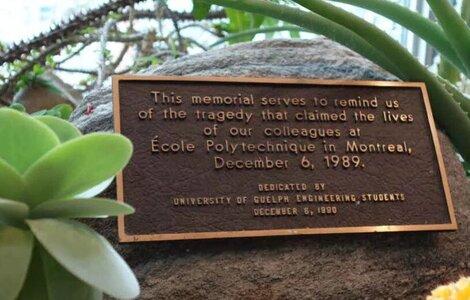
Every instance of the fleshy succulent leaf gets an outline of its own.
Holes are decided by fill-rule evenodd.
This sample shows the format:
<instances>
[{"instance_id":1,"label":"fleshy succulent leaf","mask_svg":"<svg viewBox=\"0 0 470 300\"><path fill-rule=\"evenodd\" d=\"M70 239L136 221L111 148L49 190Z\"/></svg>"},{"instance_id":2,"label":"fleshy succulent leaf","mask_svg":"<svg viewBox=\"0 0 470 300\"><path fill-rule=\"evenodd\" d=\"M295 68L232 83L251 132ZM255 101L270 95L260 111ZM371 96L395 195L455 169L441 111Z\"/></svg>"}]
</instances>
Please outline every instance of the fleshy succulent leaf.
<instances>
[{"instance_id":1,"label":"fleshy succulent leaf","mask_svg":"<svg viewBox=\"0 0 470 300\"><path fill-rule=\"evenodd\" d=\"M0 108L0 157L22 174L35 162L46 153L55 147L60 144L59 140L52 130L44 124L30 116L13 109L5 108Z\"/></svg>"},{"instance_id":2,"label":"fleshy succulent leaf","mask_svg":"<svg viewBox=\"0 0 470 300\"><path fill-rule=\"evenodd\" d=\"M110 186L114 179L114 176L89 189L84 192L74 196L76 197L74 198L91 198L96 196L100 194Z\"/></svg>"},{"instance_id":3,"label":"fleshy succulent leaf","mask_svg":"<svg viewBox=\"0 0 470 300\"><path fill-rule=\"evenodd\" d=\"M81 280L101 291L113 297L126 299L138 297L139 292L139 285L134 275L129 267L113 248L108 241L85 225L72 220L38 219L36 220L26 220L36 238L41 244L56 261L68 271Z\"/></svg>"},{"instance_id":4,"label":"fleshy succulent leaf","mask_svg":"<svg viewBox=\"0 0 470 300\"><path fill-rule=\"evenodd\" d=\"M126 165L130 158L132 151L132 144L128 139L118 134L102 133L92 133L69 141L62 144L49 152L34 164L24 175L27 187L24 200L32 206L48 200L71 198L80 193L96 185L113 176Z\"/></svg>"},{"instance_id":5,"label":"fleshy succulent leaf","mask_svg":"<svg viewBox=\"0 0 470 300\"><path fill-rule=\"evenodd\" d=\"M0 223L15 225L23 221L28 215L29 210L28 206L23 203L16 201L4 199L0 199Z\"/></svg>"},{"instance_id":6,"label":"fleshy succulent leaf","mask_svg":"<svg viewBox=\"0 0 470 300\"><path fill-rule=\"evenodd\" d=\"M17 300L50 300L48 296L47 285L43 268L43 262L42 262L39 250L39 244L35 240L33 252L26 279Z\"/></svg>"},{"instance_id":7,"label":"fleshy succulent leaf","mask_svg":"<svg viewBox=\"0 0 470 300\"><path fill-rule=\"evenodd\" d=\"M47 285L47 289L50 300L60 300L64 299L71 300L97 300L102 299L102 292L97 290L79 279L70 273L65 269L42 247L40 247L40 252L44 270L45 277Z\"/></svg>"},{"instance_id":8,"label":"fleshy succulent leaf","mask_svg":"<svg viewBox=\"0 0 470 300\"><path fill-rule=\"evenodd\" d=\"M134 209L127 204L108 199L100 198L91 198L89 199L75 199L57 200L47 201L40 204L33 209L30 214L30 218L90 218L104 216L114 216L134 213Z\"/></svg>"},{"instance_id":9,"label":"fleshy succulent leaf","mask_svg":"<svg viewBox=\"0 0 470 300\"><path fill-rule=\"evenodd\" d=\"M4 160L0 158L0 197L3 198L17 200L21 200L24 190L25 186L25 182L22 177L21 174Z\"/></svg>"},{"instance_id":10,"label":"fleshy succulent leaf","mask_svg":"<svg viewBox=\"0 0 470 300\"><path fill-rule=\"evenodd\" d=\"M33 248L33 236L31 232L16 228L7 226L0 226L0 299L9 300L16 299L20 292L27 275L28 266L30 262Z\"/></svg>"},{"instance_id":11,"label":"fleshy succulent leaf","mask_svg":"<svg viewBox=\"0 0 470 300\"><path fill-rule=\"evenodd\" d=\"M53 130L59 139L62 144L67 141L81 136L81 132L74 126L69 122L57 117L51 116L39 116L35 118L40 121L46 125L52 130Z\"/></svg>"}]
</instances>

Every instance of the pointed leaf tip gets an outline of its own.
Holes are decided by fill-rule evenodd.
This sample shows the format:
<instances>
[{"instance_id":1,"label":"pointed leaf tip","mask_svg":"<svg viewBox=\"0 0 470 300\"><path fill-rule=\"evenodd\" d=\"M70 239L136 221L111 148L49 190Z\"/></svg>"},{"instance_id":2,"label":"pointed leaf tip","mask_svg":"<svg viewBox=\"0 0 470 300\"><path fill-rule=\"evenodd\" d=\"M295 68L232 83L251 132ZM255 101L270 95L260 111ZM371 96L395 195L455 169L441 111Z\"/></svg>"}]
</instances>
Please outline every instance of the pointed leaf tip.
<instances>
[{"instance_id":1,"label":"pointed leaf tip","mask_svg":"<svg viewBox=\"0 0 470 300\"><path fill-rule=\"evenodd\" d=\"M22 223L24 219L28 216L29 210L28 206L23 203L16 201L5 199L0 199L0 224L2 223L6 224L15 225L19 223Z\"/></svg>"},{"instance_id":2,"label":"pointed leaf tip","mask_svg":"<svg viewBox=\"0 0 470 300\"><path fill-rule=\"evenodd\" d=\"M25 182L20 173L10 165L4 160L0 158L0 198L10 199L15 200L21 200L24 192L25 186Z\"/></svg>"},{"instance_id":3,"label":"pointed leaf tip","mask_svg":"<svg viewBox=\"0 0 470 300\"><path fill-rule=\"evenodd\" d=\"M72 220L40 219L35 220L26 220L36 238L52 257L63 267L79 279L113 297L127 299L131 299L136 297L141 293L137 280L129 267L126 263L112 247L106 239L83 224Z\"/></svg>"},{"instance_id":4,"label":"pointed leaf tip","mask_svg":"<svg viewBox=\"0 0 470 300\"><path fill-rule=\"evenodd\" d=\"M132 145L130 141L122 135L105 133L92 133L74 139L64 143L52 150L35 163L24 175L27 187L25 201L33 206L45 201L58 199L71 198L80 193L96 185L113 176L125 166L131 157L132 151Z\"/></svg>"},{"instance_id":5,"label":"pointed leaf tip","mask_svg":"<svg viewBox=\"0 0 470 300\"><path fill-rule=\"evenodd\" d=\"M4 226L0 226L0 299L11 300L16 299L21 290L21 289L26 278L28 267L31 259L33 247L33 237L31 232L12 227Z\"/></svg>"},{"instance_id":6,"label":"pointed leaf tip","mask_svg":"<svg viewBox=\"0 0 470 300\"><path fill-rule=\"evenodd\" d=\"M81 136L81 132L73 125L69 122L58 117L50 116L44 115L46 116L37 116L36 119L40 121L49 127L57 136L61 143L63 143L67 141Z\"/></svg>"},{"instance_id":7,"label":"pointed leaf tip","mask_svg":"<svg viewBox=\"0 0 470 300\"><path fill-rule=\"evenodd\" d=\"M5 108L0 108L0 157L22 174L35 162L41 157L59 144L59 140L52 130L44 124L30 116L26 114L13 109Z\"/></svg>"},{"instance_id":8,"label":"pointed leaf tip","mask_svg":"<svg viewBox=\"0 0 470 300\"><path fill-rule=\"evenodd\" d=\"M113 216L130 214L134 212L133 208L127 204L108 199L100 198L91 198L87 199L72 199L47 201L40 204L33 209L30 214L30 218L94 218L102 216Z\"/></svg>"}]
</instances>

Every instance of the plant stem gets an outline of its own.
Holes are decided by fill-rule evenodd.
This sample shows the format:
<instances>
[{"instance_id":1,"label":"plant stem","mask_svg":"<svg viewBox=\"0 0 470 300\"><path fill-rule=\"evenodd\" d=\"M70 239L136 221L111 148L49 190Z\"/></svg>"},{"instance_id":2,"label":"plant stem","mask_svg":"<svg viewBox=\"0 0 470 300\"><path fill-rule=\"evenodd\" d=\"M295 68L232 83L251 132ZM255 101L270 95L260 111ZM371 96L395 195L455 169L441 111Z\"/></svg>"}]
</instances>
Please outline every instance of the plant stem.
<instances>
[{"instance_id":1,"label":"plant stem","mask_svg":"<svg viewBox=\"0 0 470 300\"><path fill-rule=\"evenodd\" d=\"M352 31L325 18L315 14L297 9L288 6L276 4L272 2L260 0L204 0L204 1L226 7L229 7L254 13L262 14L294 24L298 25L308 31L323 35L341 44L362 55L398 77L405 80L405 75L401 73L397 67L389 61L387 57L381 53L374 47Z\"/></svg>"},{"instance_id":2,"label":"plant stem","mask_svg":"<svg viewBox=\"0 0 470 300\"><path fill-rule=\"evenodd\" d=\"M344 3L364 8L379 14L403 26L417 35L436 49L441 55L445 56L448 60L452 64L468 77L469 73L446 36L442 28L437 24L417 13L396 3L385 0L331 0L334 1Z\"/></svg>"},{"instance_id":3,"label":"plant stem","mask_svg":"<svg viewBox=\"0 0 470 300\"><path fill-rule=\"evenodd\" d=\"M284 26L277 26L262 28L257 28L231 34L217 41L209 46L211 48L221 44L227 41L228 41L239 38L240 37L251 36L255 35L259 33L268 33L272 32L289 31L305 31L300 27L292 25L288 25Z\"/></svg>"},{"instance_id":4,"label":"plant stem","mask_svg":"<svg viewBox=\"0 0 470 300\"><path fill-rule=\"evenodd\" d=\"M443 29L447 35L449 40L453 46L467 70L467 74L470 73L470 30L462 18L447 0L427 0L428 3Z\"/></svg>"}]
</instances>

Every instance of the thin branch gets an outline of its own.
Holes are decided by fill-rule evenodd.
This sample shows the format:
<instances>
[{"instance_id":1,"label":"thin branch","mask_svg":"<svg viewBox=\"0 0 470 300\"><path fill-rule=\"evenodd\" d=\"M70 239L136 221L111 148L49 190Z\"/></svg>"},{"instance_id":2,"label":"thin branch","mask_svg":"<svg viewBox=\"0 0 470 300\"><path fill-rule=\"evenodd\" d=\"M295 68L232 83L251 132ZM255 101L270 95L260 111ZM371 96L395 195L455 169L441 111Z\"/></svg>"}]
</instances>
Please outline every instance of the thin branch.
<instances>
[{"instance_id":1,"label":"thin branch","mask_svg":"<svg viewBox=\"0 0 470 300\"><path fill-rule=\"evenodd\" d=\"M203 50L206 51L208 50L208 47L205 46L200 43L194 39L187 37L183 38L190 43L193 44Z\"/></svg>"},{"instance_id":2,"label":"thin branch","mask_svg":"<svg viewBox=\"0 0 470 300\"><path fill-rule=\"evenodd\" d=\"M96 87L98 87L102 86L102 85L107 73L106 58L106 47L107 45L109 32L111 27L115 25L116 21L111 19L107 20L101 31L100 46L100 56L99 65L97 73Z\"/></svg>"},{"instance_id":3,"label":"thin branch","mask_svg":"<svg viewBox=\"0 0 470 300\"><path fill-rule=\"evenodd\" d=\"M21 69L8 79L8 82L0 87L0 95L3 95L12 88L13 84L15 84L20 78L23 75L33 68L35 64L43 63L48 55L54 53L66 45L67 45L67 41L62 41L58 43L48 47L44 50L36 57L31 60L28 60L27 62Z\"/></svg>"},{"instance_id":4,"label":"thin branch","mask_svg":"<svg viewBox=\"0 0 470 300\"><path fill-rule=\"evenodd\" d=\"M97 71L93 70L88 70L76 68L71 68L55 67L54 70L59 71L75 73L80 73L92 75L97 75Z\"/></svg>"},{"instance_id":5,"label":"thin branch","mask_svg":"<svg viewBox=\"0 0 470 300\"><path fill-rule=\"evenodd\" d=\"M180 31L179 25L177 17L174 12L169 9L165 2L160 2L160 3L164 13L166 12L167 14L170 18L172 22L174 29L175 32L177 36L178 42L178 50L181 52L185 52L184 45L184 41Z\"/></svg>"},{"instance_id":6,"label":"thin branch","mask_svg":"<svg viewBox=\"0 0 470 300\"><path fill-rule=\"evenodd\" d=\"M203 24L199 23L191 23L180 27L180 31L182 31L189 28L193 28L196 27L202 29L202 30L211 34L217 37L219 37L221 38L225 36L221 33L212 30ZM173 30L167 35L170 36L172 35L176 32Z\"/></svg>"},{"instance_id":7,"label":"thin branch","mask_svg":"<svg viewBox=\"0 0 470 300\"><path fill-rule=\"evenodd\" d=\"M58 65L62 64L69 60L77 55L88 46L92 43L90 42L85 42L77 49L69 55L63 59L55 63Z\"/></svg>"},{"instance_id":8,"label":"thin branch","mask_svg":"<svg viewBox=\"0 0 470 300\"><path fill-rule=\"evenodd\" d=\"M110 73L113 73L120 64L128 51L130 47L130 43L126 43L123 47L119 54L117 58L112 64L112 69ZM132 33L134 30L134 15L135 11L133 7L131 7L133 6L129 7L129 14L128 12L129 18L129 26L127 30L127 33Z\"/></svg>"},{"instance_id":9,"label":"thin branch","mask_svg":"<svg viewBox=\"0 0 470 300\"><path fill-rule=\"evenodd\" d=\"M153 19L156 17L155 10L136 10L134 18L139 19ZM191 13L185 12L172 12L176 19L180 21L197 21ZM204 20L208 20L221 19L226 18L226 14L225 14L224 10L219 10L215 11L210 11ZM163 19L171 19L170 14L165 10L160 17ZM126 15L123 19L129 18Z\"/></svg>"}]
</instances>

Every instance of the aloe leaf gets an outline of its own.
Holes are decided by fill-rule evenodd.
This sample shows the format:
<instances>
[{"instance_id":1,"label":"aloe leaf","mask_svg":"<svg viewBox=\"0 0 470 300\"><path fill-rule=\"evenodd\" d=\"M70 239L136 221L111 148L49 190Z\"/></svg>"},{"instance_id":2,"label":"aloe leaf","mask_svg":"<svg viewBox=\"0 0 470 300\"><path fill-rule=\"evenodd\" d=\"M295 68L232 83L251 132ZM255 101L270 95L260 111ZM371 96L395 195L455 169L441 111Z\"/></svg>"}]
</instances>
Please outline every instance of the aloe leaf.
<instances>
[{"instance_id":1,"label":"aloe leaf","mask_svg":"<svg viewBox=\"0 0 470 300\"><path fill-rule=\"evenodd\" d=\"M439 22L440 23L450 42L453 46L467 70L466 74L470 74L470 29L462 18L447 0L427 0L428 3Z\"/></svg>"},{"instance_id":2,"label":"aloe leaf","mask_svg":"<svg viewBox=\"0 0 470 300\"><path fill-rule=\"evenodd\" d=\"M20 174L24 173L26 169L46 153L58 145L59 145L59 140L52 130L44 124L24 113L8 108L0 108L0 157L17 170Z\"/></svg>"},{"instance_id":3,"label":"aloe leaf","mask_svg":"<svg viewBox=\"0 0 470 300\"><path fill-rule=\"evenodd\" d=\"M40 253L47 285L47 289L50 300L61 300L65 299L70 300L101 300L103 295L102 292L85 283L70 273L65 269L40 246Z\"/></svg>"},{"instance_id":4,"label":"aloe leaf","mask_svg":"<svg viewBox=\"0 0 470 300\"><path fill-rule=\"evenodd\" d=\"M321 1L311 0L295 0L297 2L315 13L310 13L287 6L274 4L268 1L254 0L205 0L206 2L239 9L256 13L262 13L308 29L316 33L322 34L344 45L386 69L403 80L422 81L426 84L431 96L431 103L436 121L446 132L463 158L470 161L470 120L464 112L434 75L423 66L405 49L401 45L386 34L371 24L337 7Z\"/></svg>"},{"instance_id":5,"label":"aloe leaf","mask_svg":"<svg viewBox=\"0 0 470 300\"><path fill-rule=\"evenodd\" d=\"M211 48L224 43L228 41L237 40L241 38L249 37L253 37L255 35L259 33L266 33L286 31L297 32L301 31L305 31L300 27L292 25L288 25L284 26L280 26L260 28L252 29L239 32L231 34L225 37L218 40L209 46Z\"/></svg>"},{"instance_id":6,"label":"aloe leaf","mask_svg":"<svg viewBox=\"0 0 470 300\"><path fill-rule=\"evenodd\" d=\"M470 25L470 0L462 0L461 14L462 18L469 27Z\"/></svg>"},{"instance_id":7,"label":"aloe leaf","mask_svg":"<svg viewBox=\"0 0 470 300\"><path fill-rule=\"evenodd\" d=\"M366 40L389 59L392 63L396 64L405 75L408 80L415 81L424 81L429 91L432 109L437 122L446 132L458 150L465 160L470 160L470 120L466 114L454 100L437 78L422 65L405 49L400 44L385 33L373 25L346 11L321 0L295 0L295 2L314 12L323 16L343 26L346 26Z\"/></svg>"},{"instance_id":8,"label":"aloe leaf","mask_svg":"<svg viewBox=\"0 0 470 300\"><path fill-rule=\"evenodd\" d=\"M468 74L466 68L459 57L440 26L417 13L405 7L391 1L383 0L332 0L338 2L345 3L359 7L361 7L379 14L397 23L411 31L420 37L436 49L440 54L444 56L456 67L464 74Z\"/></svg>"},{"instance_id":9,"label":"aloe leaf","mask_svg":"<svg viewBox=\"0 0 470 300\"><path fill-rule=\"evenodd\" d=\"M0 158L0 198L3 198L16 200L20 200L24 192L25 182L22 177L21 174L4 160Z\"/></svg>"},{"instance_id":10,"label":"aloe leaf","mask_svg":"<svg viewBox=\"0 0 470 300\"><path fill-rule=\"evenodd\" d=\"M447 80L441 77L437 77L444 85L446 89L452 96L455 101L458 102L462 109L467 115L469 118L470 116L470 98L469 98L462 93L457 87Z\"/></svg>"},{"instance_id":11,"label":"aloe leaf","mask_svg":"<svg viewBox=\"0 0 470 300\"><path fill-rule=\"evenodd\" d=\"M230 7L255 13L259 13L297 25L308 31L323 35L335 41L344 45L354 51L362 55L383 68L403 79L407 78L403 75L397 65L390 62L388 58L363 38L345 27L337 24L317 14L300 10L289 6L276 4L268 1L254 0L204 0L204 1L226 7Z\"/></svg>"},{"instance_id":12,"label":"aloe leaf","mask_svg":"<svg viewBox=\"0 0 470 300\"><path fill-rule=\"evenodd\" d=\"M0 226L0 299L8 300L15 299L19 294L27 275L28 266L30 262L33 248L33 237L31 232L8 226Z\"/></svg>"},{"instance_id":13,"label":"aloe leaf","mask_svg":"<svg viewBox=\"0 0 470 300\"><path fill-rule=\"evenodd\" d=\"M134 212L133 208L127 204L108 199L100 198L93 198L89 199L71 199L47 201L40 204L33 209L30 214L30 218L91 218L103 216L113 216L130 214Z\"/></svg>"},{"instance_id":14,"label":"aloe leaf","mask_svg":"<svg viewBox=\"0 0 470 300\"><path fill-rule=\"evenodd\" d=\"M39 250L39 245L36 240L34 243L32 256L25 282L18 297L18 300L51 300L48 295L47 285L43 268L43 262L42 262Z\"/></svg>"},{"instance_id":15,"label":"aloe leaf","mask_svg":"<svg viewBox=\"0 0 470 300\"><path fill-rule=\"evenodd\" d=\"M126 165L130 158L132 151L132 144L128 139L118 134L98 133L92 133L69 141L60 145L48 153L35 163L24 175L27 187L25 201L32 206L34 206L44 201L57 199L72 198L76 195L96 185L113 176Z\"/></svg>"},{"instance_id":16,"label":"aloe leaf","mask_svg":"<svg viewBox=\"0 0 470 300\"><path fill-rule=\"evenodd\" d=\"M37 220L26 220L34 235L51 256L62 266L68 271L81 280L99 290L113 297L126 299L138 297L139 292L139 286L137 281L130 268L109 243L107 240L83 224L72 220L38 219Z\"/></svg>"},{"instance_id":17,"label":"aloe leaf","mask_svg":"<svg viewBox=\"0 0 470 300\"><path fill-rule=\"evenodd\" d=\"M28 206L23 203L16 201L4 199L0 199L0 223L15 225L21 223L28 215L29 210Z\"/></svg>"},{"instance_id":18,"label":"aloe leaf","mask_svg":"<svg viewBox=\"0 0 470 300\"><path fill-rule=\"evenodd\" d=\"M86 190L86 191L74 196L76 198L90 198L95 197L95 196L100 194L104 191L110 186L114 179L114 176L110 178L93 187L90 189Z\"/></svg>"},{"instance_id":19,"label":"aloe leaf","mask_svg":"<svg viewBox=\"0 0 470 300\"><path fill-rule=\"evenodd\" d=\"M69 122L57 117L51 116L39 116L35 118L40 121L46 125L52 130L53 130L59 139L62 144L67 141L81 136L81 132L74 126Z\"/></svg>"},{"instance_id":20,"label":"aloe leaf","mask_svg":"<svg viewBox=\"0 0 470 300\"><path fill-rule=\"evenodd\" d=\"M458 83L461 79L461 71L458 69L451 63L445 57L441 56L440 61L437 67L437 73L440 77L444 78L453 84Z\"/></svg>"}]
</instances>

